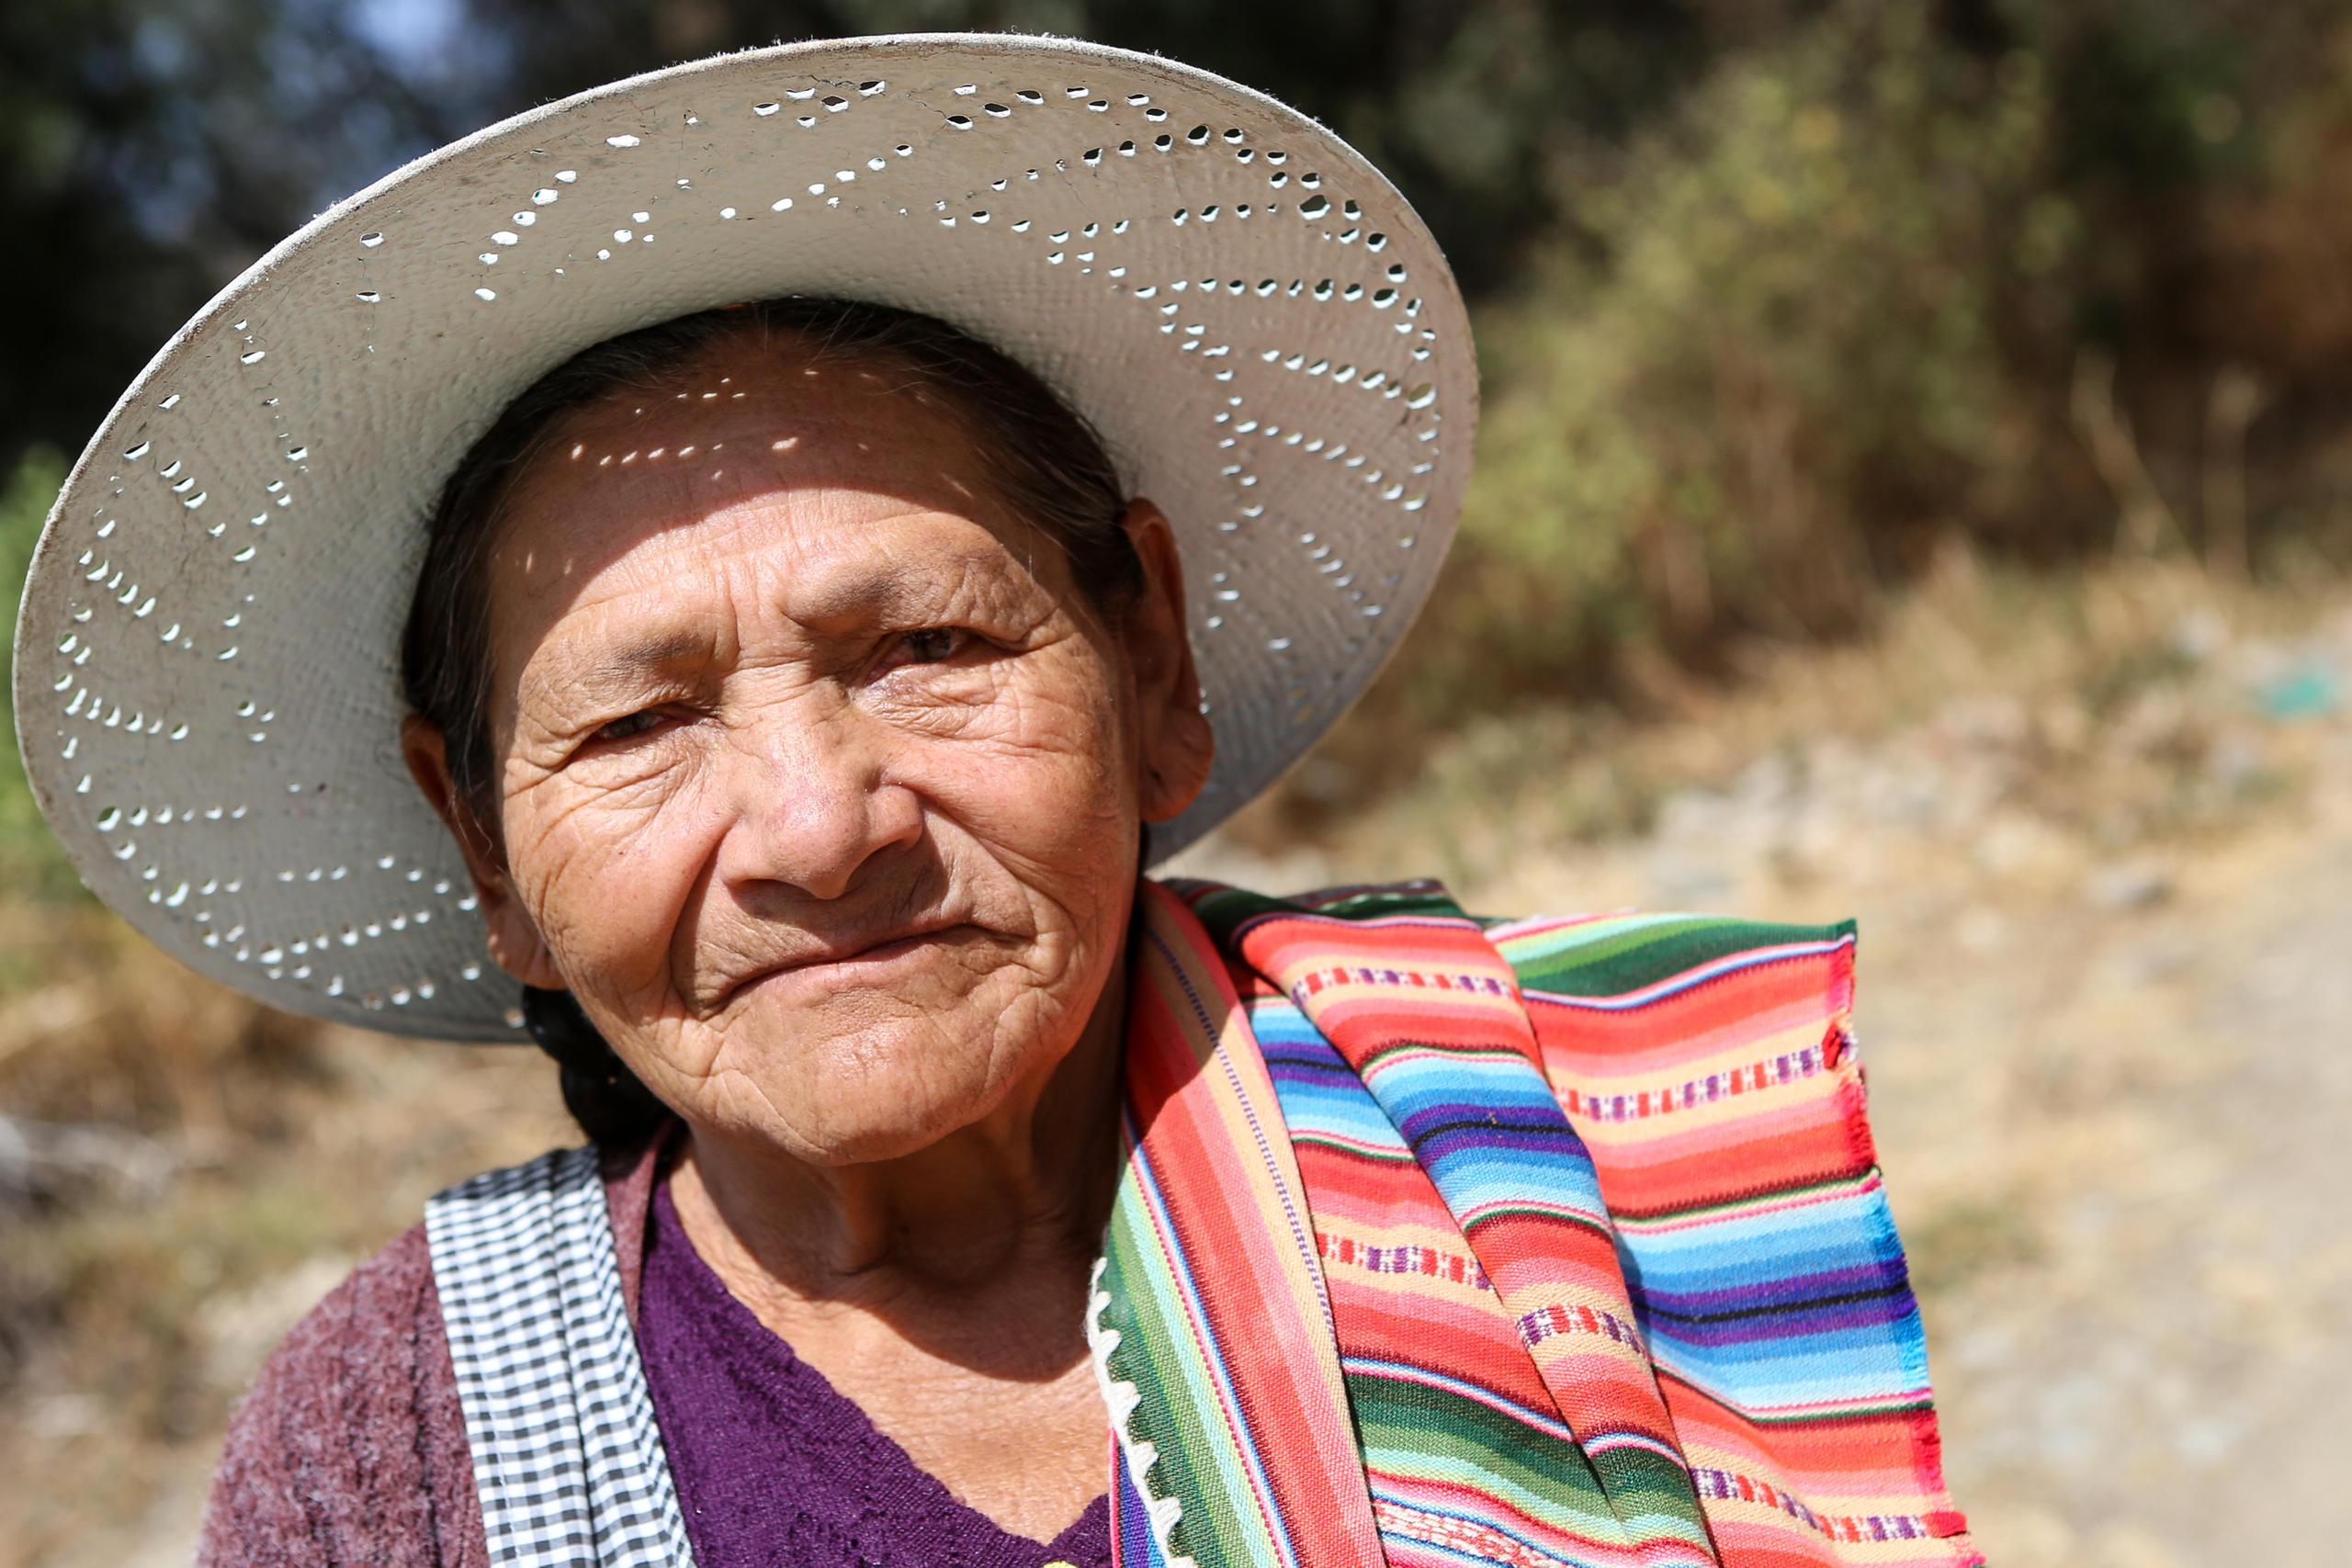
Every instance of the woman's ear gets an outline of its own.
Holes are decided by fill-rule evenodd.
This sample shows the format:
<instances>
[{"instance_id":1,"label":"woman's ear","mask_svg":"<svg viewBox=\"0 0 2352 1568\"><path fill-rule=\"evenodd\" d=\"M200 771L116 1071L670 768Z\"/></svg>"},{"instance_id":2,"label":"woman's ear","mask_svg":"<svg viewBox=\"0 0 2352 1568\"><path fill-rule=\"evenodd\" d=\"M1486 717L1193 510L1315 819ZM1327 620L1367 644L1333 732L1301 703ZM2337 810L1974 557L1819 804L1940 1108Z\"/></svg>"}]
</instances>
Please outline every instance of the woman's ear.
<instances>
[{"instance_id":1,"label":"woman's ear","mask_svg":"<svg viewBox=\"0 0 2352 1568\"><path fill-rule=\"evenodd\" d=\"M1142 567L1144 588L1121 625L1135 683L1138 720L1138 807L1145 821L1164 821L1178 816L1196 799L1207 780L1216 753L1213 734L1204 714L1188 629L1181 557L1168 519L1148 499L1131 500L1120 521Z\"/></svg>"},{"instance_id":2,"label":"woman's ear","mask_svg":"<svg viewBox=\"0 0 2352 1568\"><path fill-rule=\"evenodd\" d=\"M514 893L497 844L469 802L460 797L448 766L446 736L439 727L417 716L404 718L401 731L401 750L411 774L461 849L486 927L488 950L495 962L526 986L555 991L568 988L537 928Z\"/></svg>"}]
</instances>

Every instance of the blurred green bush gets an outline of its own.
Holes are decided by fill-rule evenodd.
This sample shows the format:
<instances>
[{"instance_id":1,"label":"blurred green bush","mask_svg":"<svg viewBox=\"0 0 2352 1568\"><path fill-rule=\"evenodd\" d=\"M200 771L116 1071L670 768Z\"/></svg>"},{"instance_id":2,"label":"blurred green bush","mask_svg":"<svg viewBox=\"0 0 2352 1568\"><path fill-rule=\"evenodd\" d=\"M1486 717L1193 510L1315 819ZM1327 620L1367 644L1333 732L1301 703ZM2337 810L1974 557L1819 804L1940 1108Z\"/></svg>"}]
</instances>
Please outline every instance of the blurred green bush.
<instances>
[{"instance_id":1,"label":"blurred green bush","mask_svg":"<svg viewBox=\"0 0 2352 1568\"><path fill-rule=\"evenodd\" d=\"M1883 598L1956 539L2038 565L2085 558L2122 541L2143 547L2208 547L2230 506L2244 552L2247 414L2219 450L2212 412L2233 384L2237 408L2273 411L2298 388L2228 330L2259 289L2213 259L2259 224L2247 212L2310 205L2314 119L2344 131L2346 72L2320 46L2339 6L2278 6L2268 58L2250 36L2220 48L2238 8L2220 0L2175 6L2014 4L1974 34L1927 0L1840 0L1720 59L1687 94L1606 157L1563 160L1562 223L1514 284L1478 310L1487 403L1461 541L1428 613L1340 751L1396 756L1391 733L1548 695L1637 697L1643 663L1720 671L1739 639L1815 640L1866 629ZM2303 263L2295 299L2322 299L2326 246L2307 223L2281 246ZM2290 511L2256 493L2257 534L2273 536ZM2233 95L2249 76L2277 93L2251 117ZM2268 192L2294 148L2296 189Z\"/></svg>"},{"instance_id":2,"label":"blurred green bush","mask_svg":"<svg viewBox=\"0 0 2352 1568\"><path fill-rule=\"evenodd\" d=\"M1877 583L1917 565L1940 531L1995 528L2018 506L2037 444L2035 388L2020 383L1998 333L2003 313L2060 319L2080 246L2080 218L2050 181L2052 103L2041 61L2025 51L1987 62L1950 49L1916 0L1844 6L1775 47L1736 57L1630 149L1619 176L1571 197L1571 216L1598 246L1551 255L1518 297L1486 312L1490 407L1459 561L1442 603L1431 691L1474 686L1482 669L1515 695L1634 639L1653 638L1696 658L1726 628L1795 639L1852 631L1867 618Z\"/></svg>"}]
</instances>

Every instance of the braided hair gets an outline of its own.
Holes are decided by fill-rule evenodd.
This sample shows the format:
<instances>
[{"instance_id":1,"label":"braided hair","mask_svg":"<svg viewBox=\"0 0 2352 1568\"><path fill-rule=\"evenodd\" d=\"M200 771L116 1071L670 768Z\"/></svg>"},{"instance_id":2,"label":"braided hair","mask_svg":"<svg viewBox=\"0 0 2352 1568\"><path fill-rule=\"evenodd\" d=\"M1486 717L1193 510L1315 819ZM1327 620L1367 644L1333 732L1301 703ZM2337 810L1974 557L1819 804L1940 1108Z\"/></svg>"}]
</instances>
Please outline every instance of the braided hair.
<instances>
[{"instance_id":1,"label":"braided hair","mask_svg":"<svg viewBox=\"0 0 2352 1568\"><path fill-rule=\"evenodd\" d=\"M635 1147L649 1140L671 1116L669 1109L637 1077L589 1021L571 992L525 986L522 992L525 1024L535 1043L559 1065L560 1090L567 1109L591 1142L607 1150Z\"/></svg>"}]
</instances>

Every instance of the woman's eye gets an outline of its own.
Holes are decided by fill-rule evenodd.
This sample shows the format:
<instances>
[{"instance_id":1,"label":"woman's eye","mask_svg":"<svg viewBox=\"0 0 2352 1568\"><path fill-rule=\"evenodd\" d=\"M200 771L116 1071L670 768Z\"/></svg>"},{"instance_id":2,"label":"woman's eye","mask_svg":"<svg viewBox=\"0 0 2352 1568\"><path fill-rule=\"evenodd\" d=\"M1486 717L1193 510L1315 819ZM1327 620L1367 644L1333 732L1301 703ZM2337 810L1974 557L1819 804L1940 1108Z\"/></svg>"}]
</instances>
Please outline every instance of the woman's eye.
<instances>
[{"instance_id":1,"label":"woman's eye","mask_svg":"<svg viewBox=\"0 0 2352 1568\"><path fill-rule=\"evenodd\" d=\"M662 716L658 710L648 709L628 715L606 724L596 731L595 738L601 740L616 740L628 739L649 730L661 722Z\"/></svg>"},{"instance_id":2,"label":"woman's eye","mask_svg":"<svg viewBox=\"0 0 2352 1568\"><path fill-rule=\"evenodd\" d=\"M907 634L900 640L894 662L921 664L940 662L953 656L962 646L966 634L952 628L926 628Z\"/></svg>"}]
</instances>

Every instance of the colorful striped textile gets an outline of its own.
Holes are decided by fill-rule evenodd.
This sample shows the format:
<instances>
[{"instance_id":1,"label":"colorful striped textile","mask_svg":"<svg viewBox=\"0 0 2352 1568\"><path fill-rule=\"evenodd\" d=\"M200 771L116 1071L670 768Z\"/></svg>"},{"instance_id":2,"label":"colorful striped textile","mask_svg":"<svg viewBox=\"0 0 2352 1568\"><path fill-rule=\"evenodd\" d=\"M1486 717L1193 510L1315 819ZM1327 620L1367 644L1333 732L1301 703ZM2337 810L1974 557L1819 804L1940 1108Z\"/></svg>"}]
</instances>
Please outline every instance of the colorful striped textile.
<instances>
[{"instance_id":1,"label":"colorful striped textile","mask_svg":"<svg viewBox=\"0 0 2352 1568\"><path fill-rule=\"evenodd\" d=\"M1849 1040L1851 932L1675 917L1479 925L1430 883L1272 900L1208 884L1146 886L1129 1028L1130 1151L1095 1296L1094 1347L1116 1421L1114 1511L1123 1564L1496 1564L1574 1568L1980 1563L1941 1483L1919 1325L1873 1162Z\"/></svg>"},{"instance_id":2,"label":"colorful striped textile","mask_svg":"<svg viewBox=\"0 0 2352 1568\"><path fill-rule=\"evenodd\" d=\"M1219 954L1171 896L1147 884L1130 980L1126 1087L1132 1155L1107 1233L1091 1333L1130 1482L1151 1504L1156 1563L1193 1558L1203 1564L1370 1563L1379 1560L1305 1197L1279 1105Z\"/></svg>"}]
</instances>

